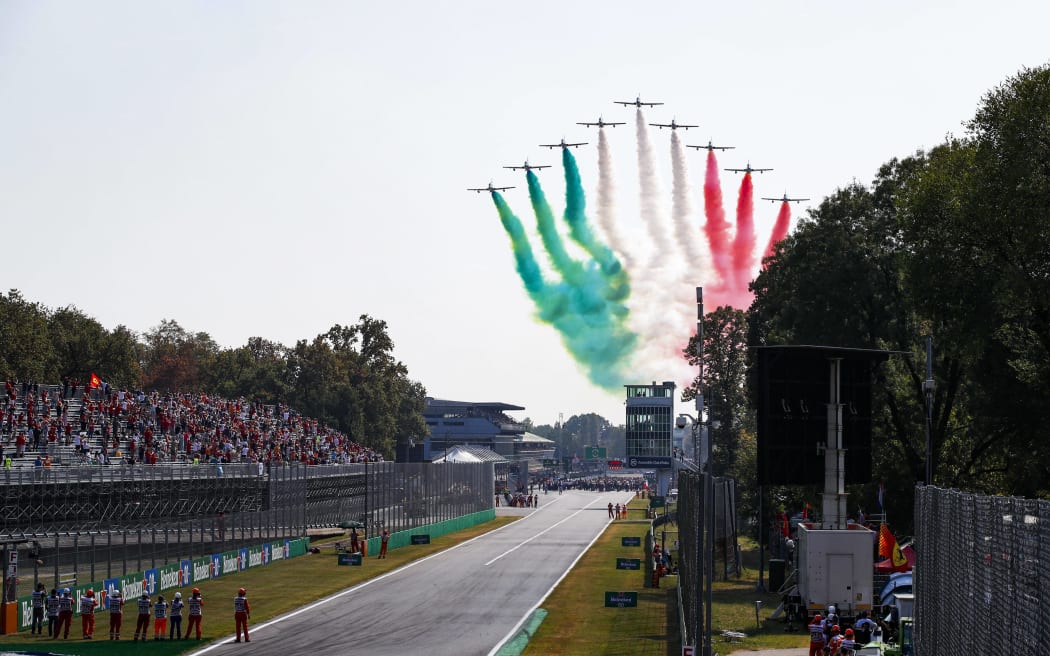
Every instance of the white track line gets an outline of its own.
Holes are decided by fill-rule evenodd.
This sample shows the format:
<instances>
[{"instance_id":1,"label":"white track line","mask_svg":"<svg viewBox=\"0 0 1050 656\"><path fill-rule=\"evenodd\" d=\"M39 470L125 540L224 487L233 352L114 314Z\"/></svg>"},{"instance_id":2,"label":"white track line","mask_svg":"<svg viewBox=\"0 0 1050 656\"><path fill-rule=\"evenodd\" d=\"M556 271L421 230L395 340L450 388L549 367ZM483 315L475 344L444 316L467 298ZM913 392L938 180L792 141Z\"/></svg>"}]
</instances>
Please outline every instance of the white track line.
<instances>
[{"instance_id":1,"label":"white track line","mask_svg":"<svg viewBox=\"0 0 1050 656\"><path fill-rule=\"evenodd\" d=\"M484 564L486 566L488 566L505 556L513 552L526 544L539 537L563 523L571 519L580 513L586 510L596 501L601 501L600 498L593 501L574 513L557 522L549 527L527 539Z\"/></svg>"}]
</instances>

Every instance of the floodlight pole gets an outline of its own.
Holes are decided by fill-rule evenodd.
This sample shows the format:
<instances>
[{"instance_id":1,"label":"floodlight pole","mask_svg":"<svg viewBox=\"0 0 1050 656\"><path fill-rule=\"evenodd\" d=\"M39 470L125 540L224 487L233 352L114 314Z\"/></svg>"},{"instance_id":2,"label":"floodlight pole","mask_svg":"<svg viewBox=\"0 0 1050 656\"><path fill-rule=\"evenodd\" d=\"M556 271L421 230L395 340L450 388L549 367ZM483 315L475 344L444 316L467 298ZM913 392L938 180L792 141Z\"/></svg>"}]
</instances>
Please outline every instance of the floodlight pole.
<instances>
[{"instance_id":1,"label":"floodlight pole","mask_svg":"<svg viewBox=\"0 0 1050 656\"><path fill-rule=\"evenodd\" d=\"M927 486L933 485L934 479L932 436L932 408L933 396L936 386L932 373L933 357L932 336L927 336L925 340L926 360L926 377L923 383L923 389L925 400L925 447L926 451L925 476L925 482Z\"/></svg>"},{"instance_id":2,"label":"floodlight pole","mask_svg":"<svg viewBox=\"0 0 1050 656\"><path fill-rule=\"evenodd\" d=\"M706 443L706 472L700 473L704 487L704 516L700 531L699 550L703 555L698 554L698 561L702 560L706 563L703 572L703 588L705 592L704 615L703 656L712 656L712 648L711 633L712 629L713 571L714 540L713 501L714 483L712 473L713 466L712 449L712 437L708 431ZM697 417L702 429L706 426L704 419L703 341L704 337L703 325L704 311L702 287L696 287L697 315L697 333L696 354L698 362L699 374L696 397ZM698 443L696 447L698 456L700 447ZM701 459L697 456L697 465ZM699 599L700 586L697 589Z\"/></svg>"}]
</instances>

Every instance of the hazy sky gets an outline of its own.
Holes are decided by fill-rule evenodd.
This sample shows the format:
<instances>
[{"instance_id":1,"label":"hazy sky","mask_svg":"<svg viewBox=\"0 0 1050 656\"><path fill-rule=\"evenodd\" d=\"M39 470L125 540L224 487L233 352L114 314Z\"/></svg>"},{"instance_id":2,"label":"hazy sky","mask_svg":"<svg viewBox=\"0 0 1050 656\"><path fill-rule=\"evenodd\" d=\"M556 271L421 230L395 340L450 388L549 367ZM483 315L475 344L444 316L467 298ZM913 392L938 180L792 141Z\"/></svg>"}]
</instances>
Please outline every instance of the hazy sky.
<instances>
[{"instance_id":1,"label":"hazy sky","mask_svg":"<svg viewBox=\"0 0 1050 656\"><path fill-rule=\"evenodd\" d=\"M633 110L612 104L638 96L667 103L646 113L647 120L699 123L684 143L726 142L738 148L720 156L721 165L775 167L755 180L756 196L801 195L818 201L854 179L870 182L880 164L962 132L983 94L1022 67L1046 64L1050 4L1031 2L595 2L144 2L0 1L0 286L52 307L75 305L110 329L121 323L140 333L170 318L231 348L257 335L289 345L366 314L387 321L399 357L435 397L517 403L539 424L591 410L621 424L623 392L606 393L590 384L551 328L537 321L514 267L510 245L489 197L464 191L490 182L518 186L506 196L531 230L522 174L499 168L523 161L559 165L559 154L536 147L563 138L591 142L576 154L589 195L596 184L596 132L574 125L600 116L630 124L607 132L615 158L618 215L631 244L650 251L639 218ZM669 133L651 130L663 189L671 190ZM689 152L693 208L699 230L704 153ZM769 233L778 208L766 202L755 207L760 240ZM543 181L560 214L559 167ZM723 176L723 190L730 206L740 179ZM693 321L691 290L684 299L686 327Z\"/></svg>"}]
</instances>

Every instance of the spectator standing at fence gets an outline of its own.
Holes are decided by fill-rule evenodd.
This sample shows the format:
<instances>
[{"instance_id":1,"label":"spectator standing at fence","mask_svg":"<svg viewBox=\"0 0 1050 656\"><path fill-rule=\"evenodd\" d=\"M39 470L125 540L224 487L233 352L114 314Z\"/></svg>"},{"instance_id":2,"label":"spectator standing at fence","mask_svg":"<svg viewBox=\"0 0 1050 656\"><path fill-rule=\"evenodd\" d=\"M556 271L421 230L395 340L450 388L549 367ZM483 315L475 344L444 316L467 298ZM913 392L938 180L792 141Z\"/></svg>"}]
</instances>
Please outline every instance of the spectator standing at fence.
<instances>
[{"instance_id":1,"label":"spectator standing at fence","mask_svg":"<svg viewBox=\"0 0 1050 656\"><path fill-rule=\"evenodd\" d=\"M58 622L52 639L57 639L60 632L64 632L63 639L68 639L68 636L71 624L73 609L73 601L70 588L63 588L61 597L59 598L58 617Z\"/></svg>"},{"instance_id":2,"label":"spectator standing at fence","mask_svg":"<svg viewBox=\"0 0 1050 656\"><path fill-rule=\"evenodd\" d=\"M107 602L110 613L110 640L119 640L122 623L124 602L120 589L115 589L108 595Z\"/></svg>"},{"instance_id":3,"label":"spectator standing at fence","mask_svg":"<svg viewBox=\"0 0 1050 656\"><path fill-rule=\"evenodd\" d=\"M32 594L32 611L31 634L42 634L43 618L44 618L47 595L46 589L43 583L39 583Z\"/></svg>"},{"instance_id":4,"label":"spectator standing at fence","mask_svg":"<svg viewBox=\"0 0 1050 656\"><path fill-rule=\"evenodd\" d=\"M56 635L59 613L59 598L56 589L51 589L50 594L47 598L46 603L46 610L48 619L49 633L49 637L53 637Z\"/></svg>"},{"instance_id":5,"label":"spectator standing at fence","mask_svg":"<svg viewBox=\"0 0 1050 656\"><path fill-rule=\"evenodd\" d=\"M244 642L249 642L248 627L248 620L250 617L250 605L246 596L246 589L240 588L233 602L234 608L236 637L235 642L240 642L242 629L243 627Z\"/></svg>"},{"instance_id":6,"label":"spectator standing at fence","mask_svg":"<svg viewBox=\"0 0 1050 656\"><path fill-rule=\"evenodd\" d=\"M182 611L185 604L182 600L181 592L176 592L170 606L170 627L168 636L169 640L182 638L181 625L182 615Z\"/></svg>"},{"instance_id":7,"label":"spectator standing at fence","mask_svg":"<svg viewBox=\"0 0 1050 656\"><path fill-rule=\"evenodd\" d=\"M155 617L154 624L154 640L162 640L167 630L167 611L168 605L163 595L158 595L157 601L154 605L154 613Z\"/></svg>"},{"instance_id":8,"label":"spectator standing at fence","mask_svg":"<svg viewBox=\"0 0 1050 656\"><path fill-rule=\"evenodd\" d=\"M137 620L135 634L133 640L138 641L141 634L142 642L147 639L150 615L152 604L148 592L143 592L137 602L138 615Z\"/></svg>"},{"instance_id":9,"label":"spectator standing at fence","mask_svg":"<svg viewBox=\"0 0 1050 656\"><path fill-rule=\"evenodd\" d=\"M386 559L387 555L388 544L390 535L388 530L384 528L381 534L381 546L378 558L382 559Z\"/></svg>"},{"instance_id":10,"label":"spectator standing at fence","mask_svg":"<svg viewBox=\"0 0 1050 656\"><path fill-rule=\"evenodd\" d=\"M79 607L82 623L82 635L83 639L92 639L95 623L95 608L98 604L94 597L94 591L89 589L80 597Z\"/></svg>"},{"instance_id":11,"label":"spectator standing at fence","mask_svg":"<svg viewBox=\"0 0 1050 656\"><path fill-rule=\"evenodd\" d=\"M810 637L810 643L808 656L822 656L826 642L823 620L820 614L817 614L808 626Z\"/></svg>"},{"instance_id":12,"label":"spectator standing at fence","mask_svg":"<svg viewBox=\"0 0 1050 656\"><path fill-rule=\"evenodd\" d=\"M188 604L188 622L185 637L188 640L192 631L196 627L196 639L201 640L201 630L202 610L203 602L199 588L193 588Z\"/></svg>"}]
</instances>

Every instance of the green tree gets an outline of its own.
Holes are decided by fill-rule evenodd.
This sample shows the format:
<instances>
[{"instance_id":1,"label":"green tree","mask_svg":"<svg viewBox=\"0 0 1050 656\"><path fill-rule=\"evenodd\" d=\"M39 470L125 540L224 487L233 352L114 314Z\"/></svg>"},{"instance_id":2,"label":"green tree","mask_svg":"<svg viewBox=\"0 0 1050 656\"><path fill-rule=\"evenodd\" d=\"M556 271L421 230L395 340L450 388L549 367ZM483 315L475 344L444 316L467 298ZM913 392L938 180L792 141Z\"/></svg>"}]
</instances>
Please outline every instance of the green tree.
<instances>
[{"instance_id":1,"label":"green tree","mask_svg":"<svg viewBox=\"0 0 1050 656\"><path fill-rule=\"evenodd\" d=\"M55 358L49 335L46 310L43 306L25 300L19 291L11 289L6 296L0 295L0 374L16 380L44 382L48 380L57 380L57 373L52 368Z\"/></svg>"},{"instance_id":2,"label":"green tree","mask_svg":"<svg viewBox=\"0 0 1050 656\"><path fill-rule=\"evenodd\" d=\"M208 373L214 364L219 348L212 338L205 332L189 333L173 320L162 320L160 324L144 334L145 343L143 353L143 384L145 388L166 391L177 391L202 390L208 381Z\"/></svg>"}]
</instances>

